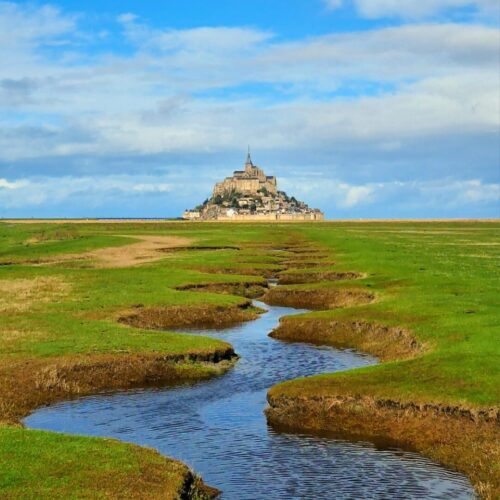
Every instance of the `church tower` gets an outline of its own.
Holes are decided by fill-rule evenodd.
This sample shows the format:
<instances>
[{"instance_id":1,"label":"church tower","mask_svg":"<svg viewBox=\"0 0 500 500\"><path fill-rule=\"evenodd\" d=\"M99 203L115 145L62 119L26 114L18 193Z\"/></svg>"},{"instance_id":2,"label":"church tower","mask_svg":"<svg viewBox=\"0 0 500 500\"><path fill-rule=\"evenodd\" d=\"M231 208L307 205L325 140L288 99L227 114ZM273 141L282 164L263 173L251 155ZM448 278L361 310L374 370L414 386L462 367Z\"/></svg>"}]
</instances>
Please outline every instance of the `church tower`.
<instances>
[{"instance_id":1,"label":"church tower","mask_svg":"<svg viewBox=\"0 0 500 500\"><path fill-rule=\"evenodd\" d=\"M245 172L250 173L252 173L254 166L251 159L250 148L250 146L248 146L248 150L247 157L245 164Z\"/></svg>"}]
</instances>

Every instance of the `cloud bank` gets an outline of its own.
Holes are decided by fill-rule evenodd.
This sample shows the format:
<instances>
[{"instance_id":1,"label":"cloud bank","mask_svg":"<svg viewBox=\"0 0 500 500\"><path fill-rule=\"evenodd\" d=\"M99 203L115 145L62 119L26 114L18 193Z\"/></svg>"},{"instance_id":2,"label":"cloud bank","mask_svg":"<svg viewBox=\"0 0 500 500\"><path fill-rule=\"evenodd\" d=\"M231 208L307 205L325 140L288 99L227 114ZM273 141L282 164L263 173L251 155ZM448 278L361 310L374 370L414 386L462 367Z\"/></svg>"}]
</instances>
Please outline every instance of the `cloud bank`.
<instances>
[{"instance_id":1,"label":"cloud bank","mask_svg":"<svg viewBox=\"0 0 500 500\"><path fill-rule=\"evenodd\" d=\"M386 195L408 216L431 216L433 212L498 216L500 100L498 28L481 22L412 22L347 33L330 33L290 41L274 33L254 27L211 26L179 29L153 27L134 13L125 12L113 20L114 48L98 43L103 34L84 27L85 14L60 11L57 7L0 2L0 210L9 216L35 209L64 211L67 201L82 196L96 212L114 210L103 195L112 191L114 199L149 197L155 201L146 206L157 215L172 215L209 194L210 184L239 167L246 144L252 143L257 162L289 183L292 174L307 181L293 187L316 186L303 194L308 202L325 207L328 215L387 213L381 208ZM355 5L360 15L371 18L389 16L422 19L450 8L473 8L475 13L489 12L494 5L488 0L472 2L453 0L410 2L356 0ZM328 1L329 7L341 7L341 1ZM322 178L318 184L310 183L315 175ZM321 195L328 185L332 196ZM23 193L16 202L12 193ZM197 176L197 188L191 179Z\"/></svg>"},{"instance_id":2,"label":"cloud bank","mask_svg":"<svg viewBox=\"0 0 500 500\"><path fill-rule=\"evenodd\" d=\"M387 17L397 17L407 19L418 19L431 17L451 10L462 9L467 9L474 14L479 15L496 16L497 21L500 10L500 6L496 0L421 0L417 1L409 0L353 0L350 2L347 0L324 0L328 9L334 10L353 3L360 15L364 17L373 19Z\"/></svg>"}]
</instances>

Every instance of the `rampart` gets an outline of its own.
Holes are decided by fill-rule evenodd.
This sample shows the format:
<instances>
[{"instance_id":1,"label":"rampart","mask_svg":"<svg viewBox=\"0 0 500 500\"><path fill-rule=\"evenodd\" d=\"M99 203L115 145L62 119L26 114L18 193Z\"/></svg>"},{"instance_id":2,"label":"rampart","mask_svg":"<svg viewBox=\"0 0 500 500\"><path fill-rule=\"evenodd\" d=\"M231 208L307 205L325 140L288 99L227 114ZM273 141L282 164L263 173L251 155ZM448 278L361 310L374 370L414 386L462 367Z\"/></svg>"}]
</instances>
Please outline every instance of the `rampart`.
<instances>
[{"instance_id":1,"label":"rampart","mask_svg":"<svg viewBox=\"0 0 500 500\"><path fill-rule=\"evenodd\" d=\"M320 221L324 220L324 214L321 212L312 212L310 213L302 213L292 214L288 213L284 214L277 213L259 214L235 214L231 216L218 215L217 220L218 221L237 222L250 221L275 222L300 221Z\"/></svg>"}]
</instances>

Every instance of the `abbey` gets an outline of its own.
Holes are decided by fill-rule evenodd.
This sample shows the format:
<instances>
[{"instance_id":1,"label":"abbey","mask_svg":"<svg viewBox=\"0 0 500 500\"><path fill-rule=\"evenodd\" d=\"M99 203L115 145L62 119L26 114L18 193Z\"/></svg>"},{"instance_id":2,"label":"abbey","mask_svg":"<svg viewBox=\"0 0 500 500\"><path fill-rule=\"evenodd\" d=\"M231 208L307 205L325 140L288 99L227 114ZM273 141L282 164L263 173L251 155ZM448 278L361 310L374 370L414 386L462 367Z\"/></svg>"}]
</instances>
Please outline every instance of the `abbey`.
<instances>
[{"instance_id":1,"label":"abbey","mask_svg":"<svg viewBox=\"0 0 500 500\"><path fill-rule=\"evenodd\" d=\"M260 190L265 189L269 194L277 194L277 184L276 177L272 176L266 176L263 170L253 164L251 159L250 152L248 152L247 159L243 171L234 171L233 176L227 178L223 181L215 185L213 192L213 196L222 195L227 192L235 191L244 194L257 194Z\"/></svg>"},{"instance_id":2,"label":"abbey","mask_svg":"<svg viewBox=\"0 0 500 500\"><path fill-rule=\"evenodd\" d=\"M183 219L194 220L247 221L312 221L323 220L324 214L318 209L311 209L304 202L298 201L294 196L290 197L284 192L278 190L276 177L266 175L262 169L253 164L249 150L243 170L234 171L233 175L216 184L211 197L193 210L186 210L183 215Z\"/></svg>"}]
</instances>

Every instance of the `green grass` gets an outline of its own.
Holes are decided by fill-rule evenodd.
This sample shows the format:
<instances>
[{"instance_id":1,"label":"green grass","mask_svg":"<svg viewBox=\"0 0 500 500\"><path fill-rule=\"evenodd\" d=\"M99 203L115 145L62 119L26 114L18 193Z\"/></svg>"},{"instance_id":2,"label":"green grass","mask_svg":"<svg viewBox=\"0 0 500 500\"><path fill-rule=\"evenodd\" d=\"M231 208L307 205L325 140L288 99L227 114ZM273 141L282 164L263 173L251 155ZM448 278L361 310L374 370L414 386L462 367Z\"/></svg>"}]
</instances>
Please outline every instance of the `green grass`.
<instances>
[{"instance_id":1,"label":"green grass","mask_svg":"<svg viewBox=\"0 0 500 500\"><path fill-rule=\"evenodd\" d=\"M500 223L464 223L444 222L440 223L380 223L320 225L302 226L299 231L309 239L327 247L337 264L334 269L367 273L368 277L355 283L377 293L378 300L370 305L342 310L314 313L315 316L364 319L381 323L408 327L428 349L427 353L415 359L389 363L351 372L319 376L283 384L274 390L292 393L326 393L339 390L403 400L460 404L471 406L499 405L500 399L500 351L498 293L500 254Z\"/></svg>"},{"instance_id":2,"label":"green grass","mask_svg":"<svg viewBox=\"0 0 500 500\"><path fill-rule=\"evenodd\" d=\"M359 386L378 393L483 404L498 403L498 335L495 328L500 322L496 301L499 272L499 223L346 223L281 226L269 224L226 225L222 224L0 224L0 261L34 259L44 256L81 252L112 245L123 245L131 241L123 235L146 234L172 234L194 238L197 245L243 245L285 241L292 233L327 249L336 263L333 269L368 273L368 277L351 285L365 287L378 294L378 303L342 311L314 313L318 315L349 316L358 315L368 319L407 326L432 350L422 358L365 369L366 373L331 376L340 379L359 380ZM1 355L48 356L70 353L159 350L178 353L189 346L205 349L215 344L215 340L139 331L122 326L109 318L113 312L139 303L149 306L164 304L235 304L242 300L234 296L175 291L173 287L187 283L230 282L247 279L237 275L210 275L197 271L198 267L268 268L276 265L276 257L263 254L254 249L187 252L180 252L161 261L133 268L115 269L80 269L66 263L37 267L26 265L0 266L0 280L32 279L41 276L55 276L70 284L71 291L57 302L36 304L26 312L1 316L3 328L42 332L42 336L26 337L12 345L11 341ZM308 289L318 285L303 285Z\"/></svg>"},{"instance_id":3,"label":"green grass","mask_svg":"<svg viewBox=\"0 0 500 500\"><path fill-rule=\"evenodd\" d=\"M115 235L99 234L92 233L88 228L69 224L56 224L50 225L33 223L35 224L1 224L0 231L0 263L17 262L29 259L34 261L45 257L84 252L104 247L125 245L130 243L130 239Z\"/></svg>"},{"instance_id":4,"label":"green grass","mask_svg":"<svg viewBox=\"0 0 500 500\"><path fill-rule=\"evenodd\" d=\"M69 498L138 498L140 494L149 492L150 497L175 499L187 475L187 468L178 462L166 458L153 451L113 440L72 436L17 428L0 427L0 498Z\"/></svg>"},{"instance_id":5,"label":"green grass","mask_svg":"<svg viewBox=\"0 0 500 500\"><path fill-rule=\"evenodd\" d=\"M278 248L292 238L324 248L336 265L324 269L367 273L366 278L350 282L297 285L302 288L355 286L375 292L378 300L373 304L345 309L309 313L321 317L345 317L408 327L428 349L421 357L342 373L320 375L275 386L272 391L306 394L329 393L342 391L393 399L485 406L500 404L500 358L498 292L500 227L498 223L445 223L241 224L160 223L156 224L0 224L0 265L0 277L0 285L7 282L6 295L0 301L0 364L7 370L12 362L106 354L211 352L224 344L208 337L142 330L121 325L116 320L117 314L140 303L145 306L206 304L237 305L244 300L236 296L174 290L176 286L192 283L252 281L259 277L203 273L201 269L268 269L277 266L280 257L258 247L264 243ZM149 466L156 471L157 477L143 487L153 492L159 483L177 484L184 471L170 472L180 466L151 452L113 441L30 431L0 426L0 497L97 497L131 487L126 478L140 478ZM186 236L201 246L239 246L242 250L191 251L166 254L162 260L135 267L115 269L94 269L76 260L35 266L29 262L65 254L76 254L109 246L119 246L131 243L127 236L149 234ZM9 285L39 280L54 287L27 298L17 297Z\"/></svg>"},{"instance_id":6,"label":"green grass","mask_svg":"<svg viewBox=\"0 0 500 500\"><path fill-rule=\"evenodd\" d=\"M82 253L100 248L129 244L134 241L123 236L146 235L176 235L194 238L194 245L221 246L270 240L270 230L264 227L247 227L239 233L228 227L169 224L0 224L0 265L0 327L0 391L3 377L11 366L19 370L19 362L27 363L22 370L30 370L30 365L62 359L87 360L99 355L162 354L211 353L228 345L224 342L207 337L145 330L129 327L116 322L118 314L139 304L146 306L183 305L238 305L246 300L237 296L174 290L177 286L192 283L223 282L244 282L250 278L234 274L205 274L196 268L237 266L236 258L255 255L251 252L231 250L177 252L165 254L165 259L130 268L96 269L78 260L31 264L55 256ZM75 498L122 497L175 498L186 474L184 466L150 451L108 440L83 438L0 426L0 497L25 498ZM188 378L206 378L212 371L201 365L188 363L177 369ZM2 406L9 411L8 382L3 404L0 393L0 423ZM33 283L42 283L35 291L23 292L23 287ZM261 265L266 265L265 256Z\"/></svg>"},{"instance_id":7,"label":"green grass","mask_svg":"<svg viewBox=\"0 0 500 500\"><path fill-rule=\"evenodd\" d=\"M168 254L164 260L131 268L109 269L72 268L71 262L41 266L22 265L0 266L0 281L34 280L47 277L56 278L68 285L69 291L55 301L34 301L29 310L11 311L0 319L3 328L29 332L36 331L38 335L28 335L16 342L5 344L0 336L0 356L50 356L75 353L144 352L150 351L172 353L199 349L204 351L222 345L219 341L205 337L163 333L147 332L127 327L116 322L113 317L114 313L137 304L146 306L165 305L197 305L202 304L235 305L245 301L236 296L174 290L176 286L191 283L220 282L242 282L248 279L244 276L219 274L211 275L188 268L204 265L223 266L230 262L236 252L232 250L181 252L174 255ZM0 226L1 241L16 241L28 239L31 233L23 225L20 229L21 238L16 232L17 227ZM130 244L130 238L116 238L100 235L84 237L86 242L100 243L102 247L125 241ZM53 247L53 254L74 253L72 242L81 240L75 239L50 243ZM25 250L22 257L28 259L38 256L40 252L24 246ZM17 251L18 243L13 243L15 251L0 247L5 256ZM118 227L120 234L126 234L128 227ZM40 230L35 224L32 230L37 235ZM197 239L202 241L203 237L197 232ZM88 232L89 228L83 226L82 232ZM46 255L53 255L45 247ZM162 226L162 234L168 234Z\"/></svg>"}]
</instances>

